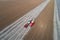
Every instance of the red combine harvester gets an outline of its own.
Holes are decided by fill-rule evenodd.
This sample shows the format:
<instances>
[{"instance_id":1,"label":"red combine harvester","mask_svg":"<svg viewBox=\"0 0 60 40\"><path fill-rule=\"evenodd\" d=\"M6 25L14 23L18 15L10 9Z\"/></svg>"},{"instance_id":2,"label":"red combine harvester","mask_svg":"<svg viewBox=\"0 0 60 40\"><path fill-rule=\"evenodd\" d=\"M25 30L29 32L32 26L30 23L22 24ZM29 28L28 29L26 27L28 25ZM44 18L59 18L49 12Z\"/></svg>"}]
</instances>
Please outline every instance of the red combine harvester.
<instances>
[{"instance_id":1,"label":"red combine harvester","mask_svg":"<svg viewBox=\"0 0 60 40\"><path fill-rule=\"evenodd\" d=\"M33 26L35 22L34 19L30 22L30 27L32 27Z\"/></svg>"}]
</instances>

